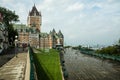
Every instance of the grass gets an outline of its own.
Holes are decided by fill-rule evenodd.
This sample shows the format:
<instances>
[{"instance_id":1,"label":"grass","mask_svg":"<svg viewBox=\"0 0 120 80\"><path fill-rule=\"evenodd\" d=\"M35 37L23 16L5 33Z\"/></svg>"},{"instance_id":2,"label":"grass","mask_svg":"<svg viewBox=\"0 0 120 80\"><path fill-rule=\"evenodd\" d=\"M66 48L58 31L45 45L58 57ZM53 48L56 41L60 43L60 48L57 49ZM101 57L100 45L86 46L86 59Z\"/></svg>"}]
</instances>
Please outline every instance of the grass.
<instances>
[{"instance_id":1,"label":"grass","mask_svg":"<svg viewBox=\"0 0 120 80\"><path fill-rule=\"evenodd\" d=\"M32 56L34 56L34 60L36 68L37 74L39 80L62 80L62 76L60 68L60 63L59 54L56 50L52 49L49 49L51 50L47 53L46 53L43 51L39 53L38 52L38 51L41 51L39 50L38 49L37 53Z\"/></svg>"}]
</instances>

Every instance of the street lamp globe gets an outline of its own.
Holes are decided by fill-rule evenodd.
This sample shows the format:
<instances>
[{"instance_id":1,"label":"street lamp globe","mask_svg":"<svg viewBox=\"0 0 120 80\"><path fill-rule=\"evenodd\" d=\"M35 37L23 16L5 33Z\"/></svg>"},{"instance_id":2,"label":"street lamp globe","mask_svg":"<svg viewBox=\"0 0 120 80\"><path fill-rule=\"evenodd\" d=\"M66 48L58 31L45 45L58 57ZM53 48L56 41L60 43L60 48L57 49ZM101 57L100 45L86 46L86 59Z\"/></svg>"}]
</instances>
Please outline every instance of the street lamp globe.
<instances>
[{"instance_id":1,"label":"street lamp globe","mask_svg":"<svg viewBox=\"0 0 120 80\"><path fill-rule=\"evenodd\" d=\"M17 47L17 43L18 39L17 40L18 36L16 34L15 39L15 55L17 58L17 49L16 51Z\"/></svg>"},{"instance_id":2,"label":"street lamp globe","mask_svg":"<svg viewBox=\"0 0 120 80\"><path fill-rule=\"evenodd\" d=\"M16 39L19 37L16 35L15 38Z\"/></svg>"}]
</instances>

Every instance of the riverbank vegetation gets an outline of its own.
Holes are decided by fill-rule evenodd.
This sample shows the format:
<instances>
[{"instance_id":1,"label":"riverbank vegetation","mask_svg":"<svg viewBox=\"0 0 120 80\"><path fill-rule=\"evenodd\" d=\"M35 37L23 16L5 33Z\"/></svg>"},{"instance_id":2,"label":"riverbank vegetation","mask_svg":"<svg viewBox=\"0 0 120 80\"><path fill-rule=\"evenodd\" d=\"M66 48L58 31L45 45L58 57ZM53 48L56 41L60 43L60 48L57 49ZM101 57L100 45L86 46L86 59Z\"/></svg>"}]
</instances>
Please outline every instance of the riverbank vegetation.
<instances>
[{"instance_id":1,"label":"riverbank vegetation","mask_svg":"<svg viewBox=\"0 0 120 80\"><path fill-rule=\"evenodd\" d=\"M119 39L118 43L111 46L104 47L100 49L95 50L94 48L90 47L76 46L78 47L72 47L73 49L80 50L81 53L86 54L93 56L99 57L102 58L110 59L120 61L120 41Z\"/></svg>"},{"instance_id":2,"label":"riverbank vegetation","mask_svg":"<svg viewBox=\"0 0 120 80\"><path fill-rule=\"evenodd\" d=\"M120 57L120 39L117 44L103 48L99 50L96 50L96 53L104 54L115 55L119 55Z\"/></svg>"},{"instance_id":3,"label":"riverbank vegetation","mask_svg":"<svg viewBox=\"0 0 120 80\"><path fill-rule=\"evenodd\" d=\"M95 50L93 49L91 48L93 47L84 47L80 45L79 46L71 47L74 49L88 52L89 50L89 52L94 51L92 52L99 54L103 54L114 55L118 56L116 55L120 56L120 40L117 42L118 43L110 46L104 47L100 49Z\"/></svg>"}]
</instances>

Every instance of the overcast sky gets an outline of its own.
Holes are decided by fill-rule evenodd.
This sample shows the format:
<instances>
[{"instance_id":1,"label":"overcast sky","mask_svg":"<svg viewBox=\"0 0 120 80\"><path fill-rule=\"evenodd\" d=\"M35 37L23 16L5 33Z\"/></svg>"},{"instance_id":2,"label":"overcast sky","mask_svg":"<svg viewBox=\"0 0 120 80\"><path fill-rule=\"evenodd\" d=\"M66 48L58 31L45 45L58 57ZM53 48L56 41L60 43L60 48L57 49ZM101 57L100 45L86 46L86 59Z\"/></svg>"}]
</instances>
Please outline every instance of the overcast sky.
<instances>
[{"instance_id":1,"label":"overcast sky","mask_svg":"<svg viewBox=\"0 0 120 80\"><path fill-rule=\"evenodd\" d=\"M65 44L70 45L80 45L78 44L85 45L94 45L98 44L103 45L111 45L116 43L120 37L120 0L0 0L0 6L5 7L11 10L17 12L15 13L19 15L20 22L18 23L22 23L26 24L27 23L26 19L27 20L28 13L32 8L35 2L36 8L37 6L38 11L41 11L42 17L42 32L48 32L54 28L58 32L59 28L63 33L65 38Z\"/></svg>"}]
</instances>

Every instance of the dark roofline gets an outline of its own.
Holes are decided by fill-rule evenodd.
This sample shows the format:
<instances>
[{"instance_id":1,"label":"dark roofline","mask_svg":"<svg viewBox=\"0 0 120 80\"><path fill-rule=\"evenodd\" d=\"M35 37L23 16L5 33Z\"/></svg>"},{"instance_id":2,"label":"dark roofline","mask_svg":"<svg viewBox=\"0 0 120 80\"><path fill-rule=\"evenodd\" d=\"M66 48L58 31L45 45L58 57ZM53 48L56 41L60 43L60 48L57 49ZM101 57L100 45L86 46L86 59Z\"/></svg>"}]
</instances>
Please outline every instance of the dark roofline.
<instances>
[{"instance_id":1,"label":"dark roofline","mask_svg":"<svg viewBox=\"0 0 120 80\"><path fill-rule=\"evenodd\" d=\"M36 16L41 16L41 12L38 11L34 3L34 6L33 6L31 11L29 11L29 16L34 16L34 14L35 12Z\"/></svg>"}]
</instances>

